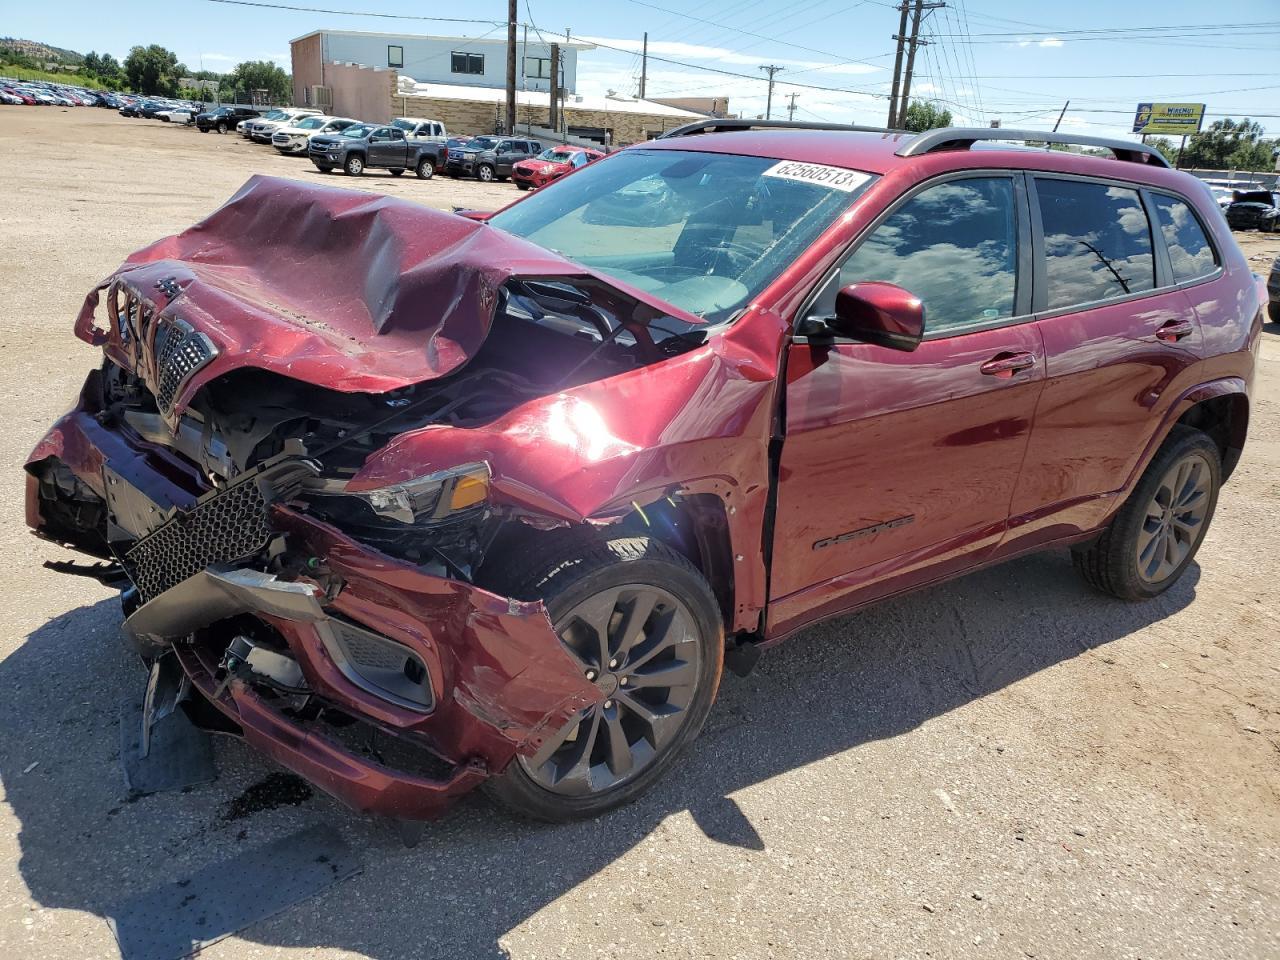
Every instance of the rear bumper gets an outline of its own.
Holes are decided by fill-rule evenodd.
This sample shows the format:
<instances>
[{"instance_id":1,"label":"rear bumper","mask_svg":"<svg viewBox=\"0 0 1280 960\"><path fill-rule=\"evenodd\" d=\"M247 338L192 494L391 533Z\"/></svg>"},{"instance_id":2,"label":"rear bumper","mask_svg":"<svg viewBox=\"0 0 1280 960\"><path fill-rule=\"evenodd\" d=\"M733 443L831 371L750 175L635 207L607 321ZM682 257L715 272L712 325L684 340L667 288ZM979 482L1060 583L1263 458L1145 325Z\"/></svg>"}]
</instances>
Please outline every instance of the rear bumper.
<instances>
[{"instance_id":1,"label":"rear bumper","mask_svg":"<svg viewBox=\"0 0 1280 960\"><path fill-rule=\"evenodd\" d=\"M270 506L270 522L289 554L309 559L314 576L279 578L251 565L209 568L151 599L125 619L125 631L153 646L172 647L197 690L241 728L247 742L356 810L408 819L432 819L487 776L500 774L516 755L535 753L543 738L601 696L562 648L542 605L506 599L462 582L431 575L372 550L290 505ZM218 673L221 652L188 640L193 632L231 616L248 614L282 635L301 668L314 705L354 717L412 749L437 757L432 775L383 763L346 747L309 713L300 713L267 688L236 679L224 686ZM92 414L92 403L84 400L39 443L27 466L35 475L60 462L84 487L105 498L104 470L157 503L190 504L193 495L175 455L102 426ZM426 668L431 706L413 708L357 683L335 654L330 633L346 622L410 650ZM38 534L64 541L47 523L48 489L32 477L27 488L27 520Z\"/></svg>"}]
</instances>

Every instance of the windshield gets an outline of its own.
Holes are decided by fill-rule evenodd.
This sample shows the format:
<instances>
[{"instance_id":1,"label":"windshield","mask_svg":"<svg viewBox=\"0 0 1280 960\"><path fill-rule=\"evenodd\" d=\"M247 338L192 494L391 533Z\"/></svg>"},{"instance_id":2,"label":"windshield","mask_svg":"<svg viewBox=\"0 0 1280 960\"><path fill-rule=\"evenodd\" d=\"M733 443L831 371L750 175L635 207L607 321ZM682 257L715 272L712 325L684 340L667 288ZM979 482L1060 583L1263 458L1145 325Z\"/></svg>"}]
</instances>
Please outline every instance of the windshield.
<instances>
[{"instance_id":1,"label":"windshield","mask_svg":"<svg viewBox=\"0 0 1280 960\"><path fill-rule=\"evenodd\" d=\"M874 179L871 175L840 168L747 156L632 148L589 166L493 216L487 223L547 248L571 260L661 298L679 308L713 322L727 319L744 306L812 243Z\"/></svg>"},{"instance_id":2,"label":"windshield","mask_svg":"<svg viewBox=\"0 0 1280 960\"><path fill-rule=\"evenodd\" d=\"M538 155L538 159L546 161L565 162L571 162L576 152L551 148L544 151Z\"/></svg>"},{"instance_id":3,"label":"windshield","mask_svg":"<svg viewBox=\"0 0 1280 960\"><path fill-rule=\"evenodd\" d=\"M498 138L486 136L480 136L472 139L465 144L464 148L468 150L488 150L493 148L499 142Z\"/></svg>"},{"instance_id":4,"label":"windshield","mask_svg":"<svg viewBox=\"0 0 1280 960\"><path fill-rule=\"evenodd\" d=\"M340 132L338 135L344 137L356 139L363 138L373 129L373 125L361 124L355 124Z\"/></svg>"},{"instance_id":5,"label":"windshield","mask_svg":"<svg viewBox=\"0 0 1280 960\"><path fill-rule=\"evenodd\" d=\"M309 117L298 122L295 126L299 129L317 129L323 126L327 121L317 117Z\"/></svg>"},{"instance_id":6,"label":"windshield","mask_svg":"<svg viewBox=\"0 0 1280 960\"><path fill-rule=\"evenodd\" d=\"M262 116L262 119L269 120L285 119L287 115L282 111L273 109L268 111L267 113Z\"/></svg>"},{"instance_id":7,"label":"windshield","mask_svg":"<svg viewBox=\"0 0 1280 960\"><path fill-rule=\"evenodd\" d=\"M399 118L391 121L391 126L408 131L412 131L417 125L416 123L403 118Z\"/></svg>"}]
</instances>

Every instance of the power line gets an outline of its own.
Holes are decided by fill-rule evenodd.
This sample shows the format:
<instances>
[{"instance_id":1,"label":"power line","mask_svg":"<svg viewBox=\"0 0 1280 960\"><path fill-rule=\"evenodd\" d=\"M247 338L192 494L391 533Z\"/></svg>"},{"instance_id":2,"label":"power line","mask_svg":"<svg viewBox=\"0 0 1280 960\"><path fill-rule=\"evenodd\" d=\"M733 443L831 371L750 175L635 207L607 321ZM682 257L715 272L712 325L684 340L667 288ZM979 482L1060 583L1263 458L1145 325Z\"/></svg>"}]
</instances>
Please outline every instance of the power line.
<instances>
[{"instance_id":1,"label":"power line","mask_svg":"<svg viewBox=\"0 0 1280 960\"><path fill-rule=\"evenodd\" d=\"M792 43L750 31L730 26L726 24L683 13L651 3L646 0L626 0L631 3L656 10L732 32L779 44L806 52L818 54L847 62L866 62L859 60L848 60L845 55Z\"/></svg>"},{"instance_id":2,"label":"power line","mask_svg":"<svg viewBox=\"0 0 1280 960\"><path fill-rule=\"evenodd\" d=\"M378 13L350 11L262 2L255 0L207 0L207 2L250 7L287 10L301 12L322 13L332 15L350 16L457 23L493 25L505 25L506 21L487 19L476 19Z\"/></svg>"}]
</instances>

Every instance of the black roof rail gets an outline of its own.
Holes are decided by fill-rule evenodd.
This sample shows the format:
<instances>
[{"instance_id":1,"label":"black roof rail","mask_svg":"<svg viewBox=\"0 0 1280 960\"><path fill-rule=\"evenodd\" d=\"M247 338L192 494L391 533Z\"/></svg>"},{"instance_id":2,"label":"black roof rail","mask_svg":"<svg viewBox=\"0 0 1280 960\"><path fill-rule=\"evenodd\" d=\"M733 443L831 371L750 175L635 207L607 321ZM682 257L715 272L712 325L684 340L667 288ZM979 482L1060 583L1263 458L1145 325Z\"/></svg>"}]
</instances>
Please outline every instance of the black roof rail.
<instances>
[{"instance_id":1,"label":"black roof rail","mask_svg":"<svg viewBox=\"0 0 1280 960\"><path fill-rule=\"evenodd\" d=\"M1108 148L1118 160L1169 167L1167 159L1154 147L1138 142L1084 135L1056 133L1036 130L997 128L971 128L952 127L932 129L919 134L895 152L898 156L909 157L948 149L968 149L977 141L1024 141Z\"/></svg>"},{"instance_id":2,"label":"black roof rail","mask_svg":"<svg viewBox=\"0 0 1280 960\"><path fill-rule=\"evenodd\" d=\"M665 139L707 133L767 129L822 130L904 134L910 132L886 128L819 122L772 120L756 120L732 118L709 118L689 123L665 132L655 139Z\"/></svg>"}]
</instances>

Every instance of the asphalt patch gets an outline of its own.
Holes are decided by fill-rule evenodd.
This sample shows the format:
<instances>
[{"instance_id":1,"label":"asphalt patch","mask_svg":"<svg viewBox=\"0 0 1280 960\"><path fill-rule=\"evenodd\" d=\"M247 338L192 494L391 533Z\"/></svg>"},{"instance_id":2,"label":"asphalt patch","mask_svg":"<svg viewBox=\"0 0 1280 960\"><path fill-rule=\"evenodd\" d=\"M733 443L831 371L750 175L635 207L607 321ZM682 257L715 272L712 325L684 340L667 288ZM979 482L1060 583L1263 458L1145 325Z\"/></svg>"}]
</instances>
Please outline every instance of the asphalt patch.
<instances>
[{"instance_id":1,"label":"asphalt patch","mask_svg":"<svg viewBox=\"0 0 1280 960\"><path fill-rule=\"evenodd\" d=\"M207 865L188 878L142 892L109 911L108 920L124 960L179 960L258 921L279 913L318 894L362 869L358 856L331 826L316 825L227 859Z\"/></svg>"}]
</instances>

